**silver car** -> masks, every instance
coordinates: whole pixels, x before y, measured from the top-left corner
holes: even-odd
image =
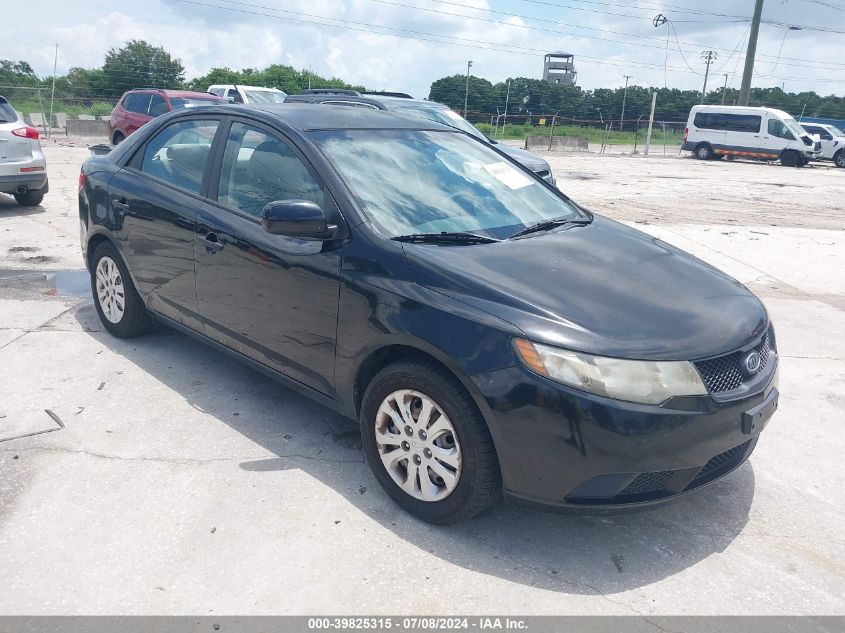
[[[38,130],[27,125],[6,99],[0,96],[0,193],[12,194],[21,206],[36,206],[40,204],[49,187],[45,160],[40,143]]]

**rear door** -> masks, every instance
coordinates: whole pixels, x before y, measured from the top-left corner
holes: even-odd
[[[695,128],[695,132],[690,140],[695,145],[704,142],[709,143],[714,150],[718,151],[726,146],[726,131],[722,123],[724,114],[705,111],[698,111],[693,118],[693,125]]]
[[[208,194],[217,203],[200,211],[197,221],[196,258],[198,304],[209,337],[329,396],[334,396],[334,369],[342,243],[303,240],[265,233],[260,222],[261,211],[268,202],[289,199],[308,199],[321,206],[332,224],[344,222],[332,198],[311,166],[298,149],[277,131],[253,121],[238,118],[233,121]]]
[[[126,134],[128,135],[133,133],[150,120],[148,113],[152,95],[149,93],[134,93],[129,97],[125,106],[127,113]]]
[[[196,115],[190,118],[182,118],[164,127],[136,151],[126,166],[115,174],[110,183],[110,205],[114,220],[114,230],[119,240],[137,288],[151,309],[197,330],[203,330],[197,314],[194,262],[194,229],[198,211],[204,209],[212,144],[220,125],[221,117]]]

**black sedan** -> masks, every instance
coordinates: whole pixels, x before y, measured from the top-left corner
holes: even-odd
[[[150,123],[107,156],[88,159],[80,176],[79,198],[83,250],[98,314],[108,331],[122,338],[146,333],[155,319],[201,339],[360,422],[365,455],[382,487],[399,505],[429,522],[444,523],[465,519],[489,507],[500,496],[550,505],[600,507],[651,503],[684,494],[729,473],[747,459],[777,404],[777,356],[773,327],[761,302],[740,283],[701,261],[661,241],[584,210],[553,187],[494,148],[452,128],[388,113],[329,106],[286,105],[259,107],[204,107],[167,115]]]

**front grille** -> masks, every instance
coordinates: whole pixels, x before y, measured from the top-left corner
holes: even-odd
[[[639,475],[618,494],[622,495],[629,495],[650,493],[663,490],[667,481],[674,475],[674,471],[661,471],[657,472],[651,472],[643,473]]]
[[[760,354],[761,362],[759,369],[752,374],[746,373],[740,363],[745,352],[736,352],[723,356],[703,361],[698,361],[694,363],[705,385],[710,393],[721,393],[735,390],[761,372],[767,365],[771,351],[768,331],[763,337],[760,342],[754,349]]]
[[[815,151],[820,151],[821,149],[821,144],[820,142],[816,142],[814,148]]]
[[[746,446],[746,444],[742,444],[717,455],[710,459],[698,474],[697,477],[703,477],[714,471],[719,469],[733,460],[737,454],[741,452]]]

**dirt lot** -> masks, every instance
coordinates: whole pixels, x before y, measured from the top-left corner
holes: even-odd
[[[363,463],[355,425],[184,336],[166,330],[132,341],[119,341],[102,332],[87,294],[79,253],[76,202],[77,174],[86,149],[51,145],[46,148],[52,189],[41,208],[23,211],[8,198],[0,198],[0,566],[4,570],[0,604],[2,614],[283,614],[287,613],[756,614],[845,614],[845,469],[845,338],[845,171],[819,165],[797,170],[762,164],[579,154],[550,157],[561,188],[582,204],[687,249],[733,275],[762,296],[776,324],[781,357],[781,405],[750,461],[730,476],[695,495],[652,511],[606,515],[544,513],[499,505],[470,523],[435,529],[403,514],[383,494]]]

